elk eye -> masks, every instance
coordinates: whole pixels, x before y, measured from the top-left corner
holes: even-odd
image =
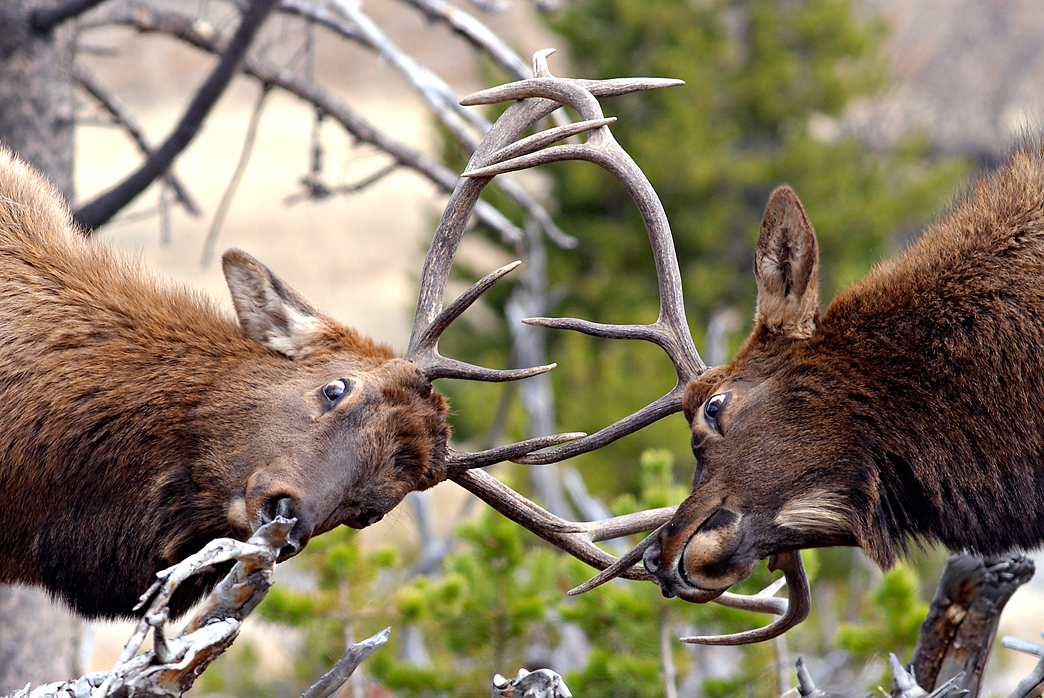
[[[719,393],[708,399],[704,407],[704,416],[709,425],[721,433],[721,428],[718,420],[721,413],[729,396],[729,393]]]
[[[332,402],[335,401],[350,391],[350,383],[344,379],[337,379],[328,383],[323,387],[322,391],[325,397]]]

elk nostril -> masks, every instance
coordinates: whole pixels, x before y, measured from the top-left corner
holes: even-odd
[[[294,498],[288,495],[278,495],[269,499],[261,509],[259,513],[260,521],[262,525],[270,523],[279,517],[287,519],[292,519],[296,517],[294,511],[295,505]]]
[[[647,571],[651,574],[656,574],[660,566],[661,550],[661,545],[657,542],[649,546],[645,551],[643,555],[643,563]]]

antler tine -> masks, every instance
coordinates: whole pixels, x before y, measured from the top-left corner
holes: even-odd
[[[545,465],[562,461],[568,458],[595,450],[616,440],[639,430],[669,415],[680,411],[685,385],[679,382],[670,392],[647,406],[590,435],[550,451],[535,453],[513,459],[514,462],[530,465]]]
[[[806,619],[811,609],[811,597],[809,583],[799,551],[795,550],[776,554],[770,560],[770,569],[783,571],[788,589],[789,599],[786,610],[782,617],[765,627],[733,634],[717,636],[696,636],[679,638],[682,642],[707,645],[739,645],[756,643],[775,638]],[[744,598],[753,599],[757,596]]]
[[[499,382],[517,380],[553,370],[555,364],[521,369],[499,370],[484,368],[441,356],[437,350],[438,341],[449,325],[502,277],[519,266],[521,262],[515,261],[487,275],[474,284],[430,322],[404,357],[417,365],[430,380],[441,378],[460,378],[492,382]]]
[[[518,443],[510,444],[479,452],[463,452],[451,449],[446,460],[450,472],[454,473],[468,469],[484,467],[525,455],[537,450],[557,446],[587,436],[584,432],[573,432],[533,438]]]
[[[452,479],[484,501],[497,511],[557,547],[589,565],[602,569],[610,566],[616,561],[613,556],[594,545],[595,542],[651,530],[667,522],[677,507],[667,507],[594,522],[570,522],[556,516],[519,494],[484,471],[471,469],[453,475]],[[631,566],[618,575],[629,579],[653,581],[653,576],[639,566]]]

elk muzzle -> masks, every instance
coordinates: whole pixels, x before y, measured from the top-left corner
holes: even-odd
[[[675,517],[661,532],[658,539],[646,549],[643,559],[646,569],[657,578],[664,596],[668,598],[677,597],[693,602],[702,603],[718,597],[730,586],[749,576],[758,561],[744,545],[743,515],[728,508],[723,501],[705,514],[697,514],[689,499],[680,507]]]

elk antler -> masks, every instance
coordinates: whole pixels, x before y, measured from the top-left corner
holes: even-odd
[[[597,337],[646,340],[661,346],[676,368],[677,382],[670,392],[640,410],[591,435],[565,434],[520,443],[478,454],[452,454],[453,479],[502,514],[589,565],[605,570],[569,594],[582,593],[614,577],[655,581],[638,563],[652,536],[617,560],[593,543],[662,527],[671,518],[675,506],[592,522],[569,522],[553,515],[483,472],[470,469],[506,459],[528,464],[548,464],[594,450],[680,410],[685,386],[706,369],[695,347],[685,319],[680,272],[667,218],[659,199],[644,174],[614,138],[596,98],[682,84],[676,80],[638,78],[597,81],[560,79],[551,75],[545,63],[551,49],[534,54],[534,78],[492,88],[466,97],[461,104],[474,105],[516,100],[495,123],[476,150],[448,204],[425,263],[424,278],[408,356],[432,376],[480,377],[485,380],[508,380],[549,370],[551,366],[498,372],[460,364],[439,356],[435,345],[445,325],[514,265],[490,274],[440,314],[447,274],[465,223],[483,187],[496,175],[561,160],[587,160],[604,168],[620,181],[640,210],[653,249],[660,295],[660,311],[656,322],[648,325],[608,325],[575,318],[530,318],[524,322],[546,327],[574,330]],[[725,606],[784,616],[764,628],[726,636],[683,638],[687,642],[707,644],[745,644],[770,639],[805,619],[810,609],[809,585],[798,551],[775,554],[769,567],[782,570],[785,577],[759,593],[749,596],[724,593],[714,601]],[[579,123],[555,128],[515,141],[532,125],[562,105],[573,107],[582,119]],[[587,143],[552,145],[565,137],[588,132]],[[773,596],[785,582],[790,588],[790,601]],[[534,453],[537,449],[569,441],[563,446]]]

